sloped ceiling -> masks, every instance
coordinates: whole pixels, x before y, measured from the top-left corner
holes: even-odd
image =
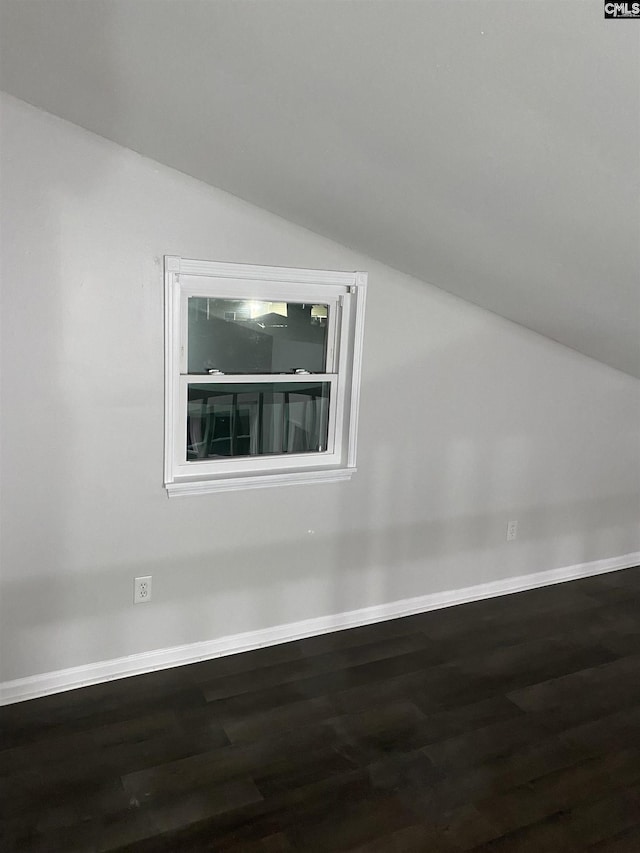
[[[640,377],[640,21],[604,21],[601,0],[225,0],[1,0],[0,86],[11,94],[491,310],[617,368]]]

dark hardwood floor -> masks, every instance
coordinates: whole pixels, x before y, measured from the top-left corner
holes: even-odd
[[[0,709],[0,799],[3,851],[133,851],[137,853],[327,851],[382,853],[457,851],[640,851],[640,572],[639,568],[364,627],[52,696]]]

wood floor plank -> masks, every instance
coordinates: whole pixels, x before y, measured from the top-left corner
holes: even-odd
[[[332,728],[322,722],[279,734],[274,733],[266,739],[230,745],[220,749],[210,750],[124,775],[122,780],[126,791],[138,798],[170,795],[203,784],[215,784],[241,776],[257,776],[270,772],[273,767],[288,761],[291,770],[304,765],[307,756],[313,751],[343,755],[349,760],[349,749],[345,748]]]
[[[282,686],[292,681],[299,681],[326,673],[335,673],[365,664],[419,651],[425,653],[430,650],[432,659],[439,662],[443,660],[441,651],[422,634],[416,633],[339,648],[335,648],[290,662],[283,662],[216,678],[211,678],[201,682],[204,695],[208,702],[254,692],[266,688]],[[425,657],[421,656],[420,662],[425,663]]]
[[[449,841],[443,833],[423,824],[419,824],[386,833],[371,841],[360,844],[356,847],[349,848],[349,853],[426,853],[455,853],[461,849]]]
[[[593,853],[636,853],[640,848],[640,826],[634,826],[615,835],[609,838],[589,846],[587,849]]]

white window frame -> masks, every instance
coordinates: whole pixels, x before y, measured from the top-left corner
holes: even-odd
[[[299,483],[332,482],[347,480],[356,472],[356,450],[367,274],[363,272],[339,272],[201,261],[166,255],[165,260],[165,463],[164,482],[169,496],[196,494]],[[273,301],[294,301],[329,305],[326,372],[301,375],[288,374],[232,375],[187,374],[188,299],[192,296]],[[187,395],[189,384],[261,383],[279,381],[308,383],[310,379],[330,383],[328,446],[321,452],[192,460],[186,459]]]

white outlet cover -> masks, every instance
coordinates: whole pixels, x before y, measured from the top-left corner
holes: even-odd
[[[518,520],[512,520],[508,522],[506,536],[507,541],[513,541],[517,538],[518,530]]]
[[[134,604],[149,602],[151,600],[152,588],[152,576],[146,576],[142,577],[134,578]]]

